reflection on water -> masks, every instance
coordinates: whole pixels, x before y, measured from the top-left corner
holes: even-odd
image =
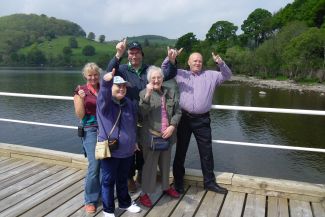
[[[325,117],[314,116],[237,111],[211,110],[211,122],[213,139],[297,146],[325,148]],[[213,144],[215,166],[215,170],[251,175],[323,183],[325,179],[325,154],[296,151],[244,147],[225,144]],[[213,104],[284,108],[325,110],[325,98],[316,93],[306,93],[302,94],[297,91],[263,89],[250,86],[244,83],[234,82],[228,82],[218,89],[215,95]],[[84,82],[79,71],[28,71],[0,70],[0,91],[70,96],[75,86]],[[76,126],[78,122],[74,115],[73,105],[72,101],[4,97],[0,96],[0,118],[6,118]],[[26,145],[77,153],[81,153],[80,139],[76,135],[75,130],[44,127],[0,122],[0,142]],[[186,167],[200,169],[198,150],[194,139],[192,138],[186,161]],[[259,91],[266,91],[266,96],[260,96]]]

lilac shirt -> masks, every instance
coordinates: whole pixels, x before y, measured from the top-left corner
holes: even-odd
[[[224,63],[220,65],[220,71],[206,70],[201,72],[197,74],[187,70],[181,69],[177,69],[177,74],[175,78],[177,82],[179,88],[180,96],[180,107],[190,113],[195,114],[202,114],[210,111],[215,88],[220,85],[231,77],[232,73],[228,66]],[[167,57],[162,64],[162,68],[166,67],[168,60]]]

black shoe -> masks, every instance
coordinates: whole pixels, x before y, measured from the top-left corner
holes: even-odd
[[[227,189],[222,187],[217,184],[212,185],[206,186],[204,188],[206,189],[204,190],[211,191],[222,194],[227,194],[228,190]]]
[[[184,194],[185,191],[183,187],[175,187],[175,190],[180,194]]]

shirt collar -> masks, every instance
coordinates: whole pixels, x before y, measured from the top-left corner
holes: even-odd
[[[128,70],[131,71],[135,72],[140,78],[140,74],[142,73],[143,69],[143,64],[141,64],[141,67],[137,70],[134,68],[132,66],[130,62],[128,62]]]

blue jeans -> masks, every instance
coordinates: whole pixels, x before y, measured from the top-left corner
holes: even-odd
[[[112,158],[107,158],[101,161],[102,175],[102,193],[103,211],[109,213],[114,213],[115,209],[114,196],[114,187],[116,184],[116,191],[118,202],[120,208],[128,208],[131,204],[131,199],[128,190],[127,182],[128,178],[128,174],[132,163],[133,163],[134,157],[133,156],[125,158],[118,158],[110,157]]]
[[[85,134],[83,138],[82,137],[83,147],[88,160],[88,170],[85,179],[85,185],[84,194],[85,204],[92,204],[96,206],[98,202],[100,195],[101,190],[100,181],[100,161],[95,159],[95,147],[97,140],[97,128],[95,127],[84,128]]]

